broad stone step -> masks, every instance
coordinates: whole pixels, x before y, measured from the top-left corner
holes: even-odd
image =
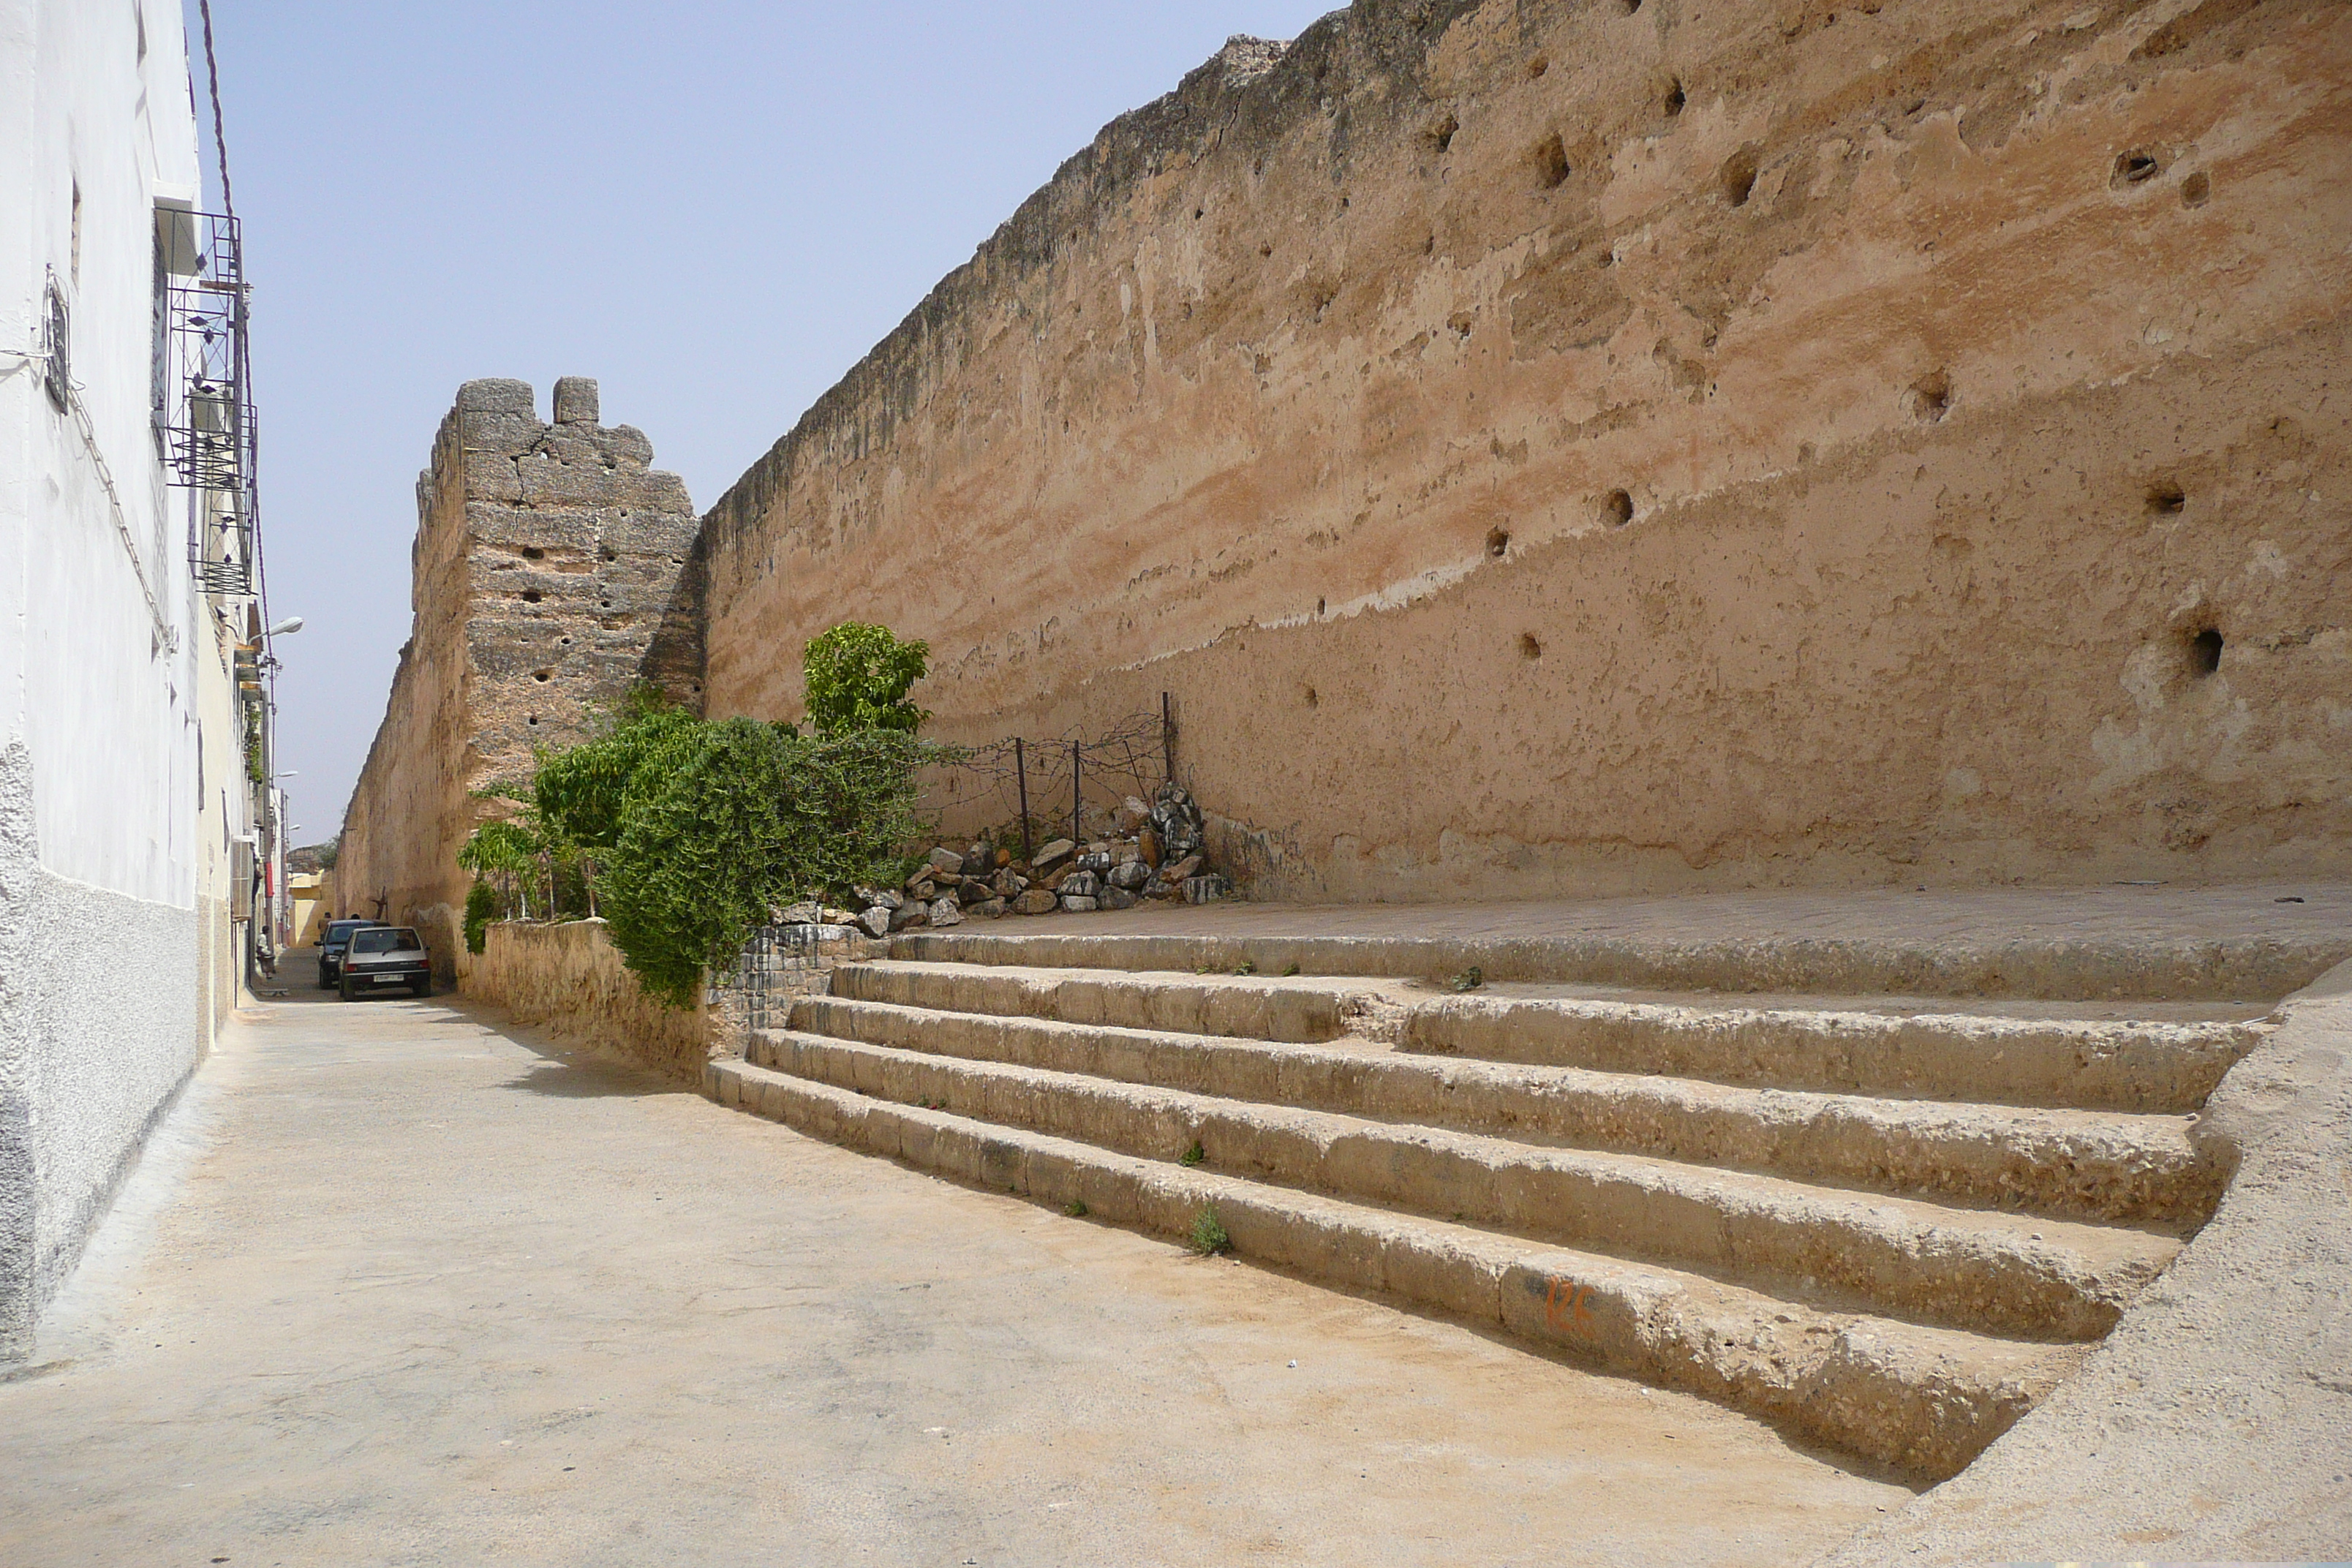
[[[1778,1088],[1925,1099],[2157,1113],[2195,1111],[2224,1075],[2275,1026],[2265,1023],[2182,1024],[1974,1016],[1960,1012],[1892,1016],[1868,1012],[1717,1008],[1607,1001],[1460,996],[1433,999],[1406,1018],[1402,1039],[1407,1049],[1616,1072],[1643,1072]]]
[[[1381,1291],[1504,1331],[1608,1370],[1709,1398],[1927,1483],[1954,1475],[2079,1365],[2084,1347],[2032,1344],[1812,1309],[1685,1273],[1518,1242],[1511,1237],[1118,1154],[1079,1143],[859,1095],[738,1061],[719,1061],[705,1069],[706,1093],[809,1134],[1062,1208],[1082,1202],[1094,1217],[1181,1237],[1204,1209],[1216,1214],[1236,1253],[1360,1291]]]
[[[1360,994],[1327,982],[1320,986],[1238,976],[1134,975],[1114,971],[1043,972],[964,964],[843,964],[831,973],[832,994],[858,1000],[974,1014],[1039,1017],[1062,1021],[1291,1042],[1322,1042],[1347,1033],[1363,1005]]]
[[[2222,1168],[2190,1142],[2186,1119],[2087,1111],[2023,1110],[1748,1089],[1668,1078],[1418,1057],[1362,1046],[1288,1045],[1030,1018],[968,1016],[837,996],[801,1000],[788,1020],[798,1031],[971,1059],[997,1061],[1215,1095],[1706,1164],[1766,1171],[1806,1181],[2091,1221],[2189,1229],[2210,1216],[2225,1182]]]
[[[1686,942],[1580,934],[1467,938],[1210,935],[961,931],[908,932],[891,940],[893,958],[1036,967],[1233,973],[1246,962],[1260,974],[1278,974],[1293,964],[1309,975],[1445,978],[1476,965],[1489,981],[1579,983],[1651,989],[1916,995],[2273,1002],[2305,985],[2352,952],[2352,935],[2340,932],[2195,940],[2021,938],[1996,941],[1784,937]]]
[[[1007,1064],[941,1057],[792,1032],[764,1031],[755,1038],[755,1064],[892,1100],[941,1105],[979,1119],[1173,1162],[1197,1144],[1214,1169],[1360,1201],[1489,1225],[1560,1243],[1725,1276],[1837,1293],[1892,1316],[2018,1337],[2074,1342],[2104,1336],[2130,1299],[2168,1261],[2179,1244],[2148,1233],[1926,1205],[1622,1154],[1536,1147],[1491,1137],[1237,1100]]]

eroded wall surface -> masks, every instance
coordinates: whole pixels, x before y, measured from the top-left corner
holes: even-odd
[[[1181,780],[1229,820],[1225,847],[1265,893],[1349,898],[1496,896],[1742,883],[2231,877],[2352,867],[2352,486],[2342,382],[2352,252],[2352,9],[2278,0],[1786,0],[1731,6],[1681,0],[1366,0],[1283,47],[1239,39],[1168,97],[1108,126],[745,475],[707,518],[709,710],[794,717],[801,641],[848,616],[930,640],[936,673],[917,693],[950,739],[1102,727],[1174,693]]]
[[[403,650],[388,706],[344,818],[334,887],[340,913],[383,917],[424,927],[446,979],[455,969],[467,877],[456,859],[472,828],[507,809],[484,793],[529,781],[534,746],[576,743],[641,679],[684,703],[699,704],[701,652],[694,511],[677,476],[651,468],[651,443],[635,427],[601,426],[595,383],[570,377],[557,384],[551,424],[536,418],[531,387],[515,380],[469,381],[443,423],[418,487],[419,531],[413,550],[414,633]]]

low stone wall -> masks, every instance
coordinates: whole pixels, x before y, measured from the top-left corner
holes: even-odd
[[[612,1049],[660,1071],[697,1082],[709,1057],[728,1052],[738,1031],[725,1026],[726,1009],[705,1004],[688,1013],[668,1008],[645,993],[610,938],[607,921],[589,919],[554,925],[507,921],[488,926],[485,951],[464,963],[458,989],[468,997],[505,1006],[516,1019]]]

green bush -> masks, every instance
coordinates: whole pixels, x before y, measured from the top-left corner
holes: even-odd
[[[938,750],[902,732],[877,729],[817,740],[775,725],[738,718],[682,728],[642,755],[624,794],[620,831],[602,885],[616,945],[652,993],[676,1006],[691,1006],[704,970],[728,964],[772,909],[811,897],[843,898],[856,882],[897,883],[911,864],[908,851],[920,835],[914,774]]]
[[[496,892],[486,881],[478,879],[468,889],[465,909],[464,930],[466,945],[470,953],[478,956],[486,950],[486,925],[500,917],[499,900]]]
[[[912,734],[929,715],[906,697],[912,685],[927,673],[928,645],[921,641],[901,642],[884,626],[845,622],[810,640],[803,648],[804,700],[810,723],[820,736],[836,736],[860,731],[883,730]]]
[[[1203,1207],[1195,1215],[1188,1240],[1191,1250],[1204,1257],[1230,1251],[1232,1244],[1230,1236],[1213,1207]]]
[[[885,627],[847,625],[811,641],[804,671],[814,735],[743,717],[706,722],[643,688],[625,702],[604,736],[561,752],[540,752],[531,780],[504,792],[528,803],[520,816],[477,829],[459,861],[490,882],[544,892],[551,879],[558,910],[584,904],[590,877],[616,947],[649,993],[672,1006],[692,1007],[706,971],[728,966],[771,910],[811,898],[845,900],[856,884],[896,885],[911,869],[925,826],[917,811],[916,773],[947,753],[911,733],[926,715],[904,697],[928,659],[925,644],[898,642]]]

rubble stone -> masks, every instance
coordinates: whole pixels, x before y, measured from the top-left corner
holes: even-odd
[[[1182,882],[1183,898],[1187,903],[1200,904],[1216,901],[1228,896],[1233,889],[1231,883],[1223,876],[1213,874],[1191,877]]]
[[[936,929],[961,924],[963,917],[959,902],[953,897],[943,897],[934,900],[929,907],[928,912],[930,925]]]
[[[1055,893],[1041,887],[1032,887],[1013,900],[1011,906],[1014,913],[1024,915],[1038,915],[1051,912],[1057,908],[1058,900]]]

